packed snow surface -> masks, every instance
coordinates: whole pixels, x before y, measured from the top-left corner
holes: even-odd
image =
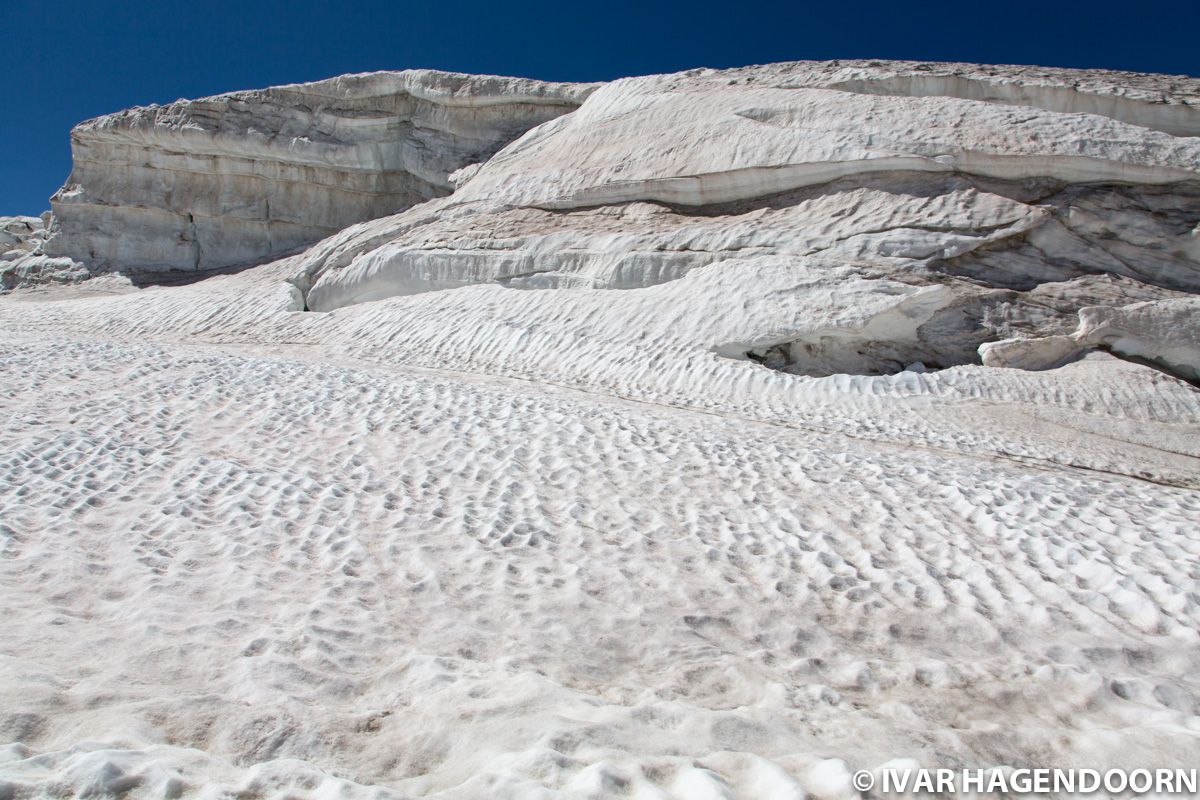
[[[123,112],[78,126],[74,176],[45,217],[0,217],[0,613],[0,798],[611,798],[788,800],[858,798],[851,774],[900,763],[937,767],[1191,768],[1200,758],[1200,80],[1164,76],[899,62],[826,62],[630,78],[598,87],[416,71],[356,76]],[[278,224],[283,202],[315,200],[311,218]],[[381,201],[345,207],[340,191]]]

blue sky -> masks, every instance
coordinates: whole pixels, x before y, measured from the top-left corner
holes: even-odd
[[[70,171],[69,128],[81,120],[129,106],[326,77],[347,72],[420,67],[565,80],[596,80],[704,66],[721,67],[795,59],[900,58],[1095,67],[1200,75],[1200,2],[1113,3],[933,1],[908,4],[867,0],[688,2],[543,2],[350,2],[253,0],[138,3],[57,1],[47,4],[0,0],[0,17],[6,31],[0,57],[3,97],[0,101],[0,214],[39,213]]]

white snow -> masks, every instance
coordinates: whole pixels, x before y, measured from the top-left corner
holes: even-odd
[[[140,270],[91,266],[92,278],[54,272],[36,248],[70,232],[71,220],[0,219],[26,271],[0,299],[0,611],[0,798],[103,796],[224,798],[634,798],[853,799],[852,773],[895,767],[1191,767],[1200,751],[1200,371],[1195,294],[1200,287],[1194,81],[1122,74],[844,62],[697,72],[613,82],[479,166],[444,173],[455,193],[345,229],[295,256],[178,285]],[[476,104],[487,92],[445,89],[444,103]],[[876,155],[904,172],[875,172]]]

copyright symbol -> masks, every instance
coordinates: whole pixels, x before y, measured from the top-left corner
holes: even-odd
[[[857,770],[853,776],[852,781],[853,787],[861,792],[866,792],[872,788],[875,780],[873,774],[867,770]]]

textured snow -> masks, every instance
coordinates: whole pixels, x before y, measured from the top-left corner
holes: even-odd
[[[1196,80],[1161,76],[886,62],[830,62],[652,76],[568,90],[581,107],[534,127],[493,157],[461,161],[425,203],[351,226],[296,254],[250,268],[183,280],[115,264],[82,281],[41,252],[80,221],[1,218],[6,268],[26,266],[0,301],[0,612],[0,797],[397,798],[854,798],[853,771],[905,767],[1191,767],[1200,753],[1200,351]],[[457,108],[516,91],[505,79],[463,78],[428,89]],[[354,78],[322,84],[349,102],[373,84]]]

